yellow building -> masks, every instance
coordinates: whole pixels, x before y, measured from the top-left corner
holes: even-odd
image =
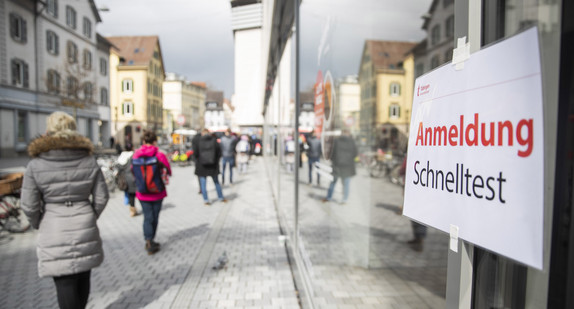
[[[375,149],[379,148],[384,150],[405,151],[411,109],[414,84],[414,60],[412,54],[408,52],[417,44],[415,43],[394,41],[379,41],[367,40],[364,47],[359,72],[359,83],[361,91],[360,98],[360,130],[361,138],[366,141],[372,141],[376,144],[370,145]]]
[[[166,136],[162,129],[164,117],[162,93],[162,85],[165,78],[165,73],[159,40],[158,36],[126,36],[122,37],[110,37],[106,38],[117,48],[110,53],[110,103],[112,114],[112,134],[123,149],[127,143],[137,147],[141,144],[141,137],[145,129],[153,130],[160,138]]]

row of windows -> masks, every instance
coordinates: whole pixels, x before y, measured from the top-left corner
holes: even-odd
[[[22,43],[27,43],[27,21],[23,17],[16,13],[9,13],[10,35],[16,41]],[[66,24],[75,30],[77,26],[76,20],[77,12],[70,6],[66,6]],[[82,31],[84,35],[88,38],[92,38],[92,23],[87,17],[83,17],[83,26]],[[47,12],[51,15],[57,18],[57,0],[48,0],[46,6],[47,4]]]
[[[161,118],[163,110],[159,103],[155,101],[154,100],[152,104],[148,99],[148,106],[147,104],[148,109],[147,111],[149,116],[153,118]],[[121,112],[123,116],[128,117],[134,117],[135,115],[134,103],[131,101],[125,101],[122,103],[122,107]]]
[[[82,94],[84,100],[88,102],[92,101],[94,92],[94,88],[92,82],[86,82],[82,85],[79,85],[78,79],[72,76],[68,76],[66,80],[66,96],[71,97],[78,98],[78,94]],[[59,73],[55,70],[48,70],[47,77],[47,84],[48,92],[54,94],[60,94],[61,90],[61,78]],[[109,105],[108,96],[108,90],[104,87],[100,87],[100,105]]]
[[[451,15],[446,19],[445,24],[445,38],[449,39],[454,37],[454,15]],[[441,40],[441,26],[442,25],[438,24],[431,29],[431,46],[437,45]]]
[[[148,81],[148,85],[147,92],[152,94],[156,96],[162,96],[162,89],[157,82],[153,81],[155,82]],[[122,81],[122,92],[126,94],[130,94],[133,93],[134,89],[134,84],[132,79],[125,79],[123,80]]]

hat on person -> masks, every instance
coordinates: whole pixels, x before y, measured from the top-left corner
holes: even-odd
[[[70,115],[64,112],[57,111],[51,114],[47,119],[47,128],[46,130],[48,135],[60,136],[75,135],[77,134],[77,127],[75,119]]]

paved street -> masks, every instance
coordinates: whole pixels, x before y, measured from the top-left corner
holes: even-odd
[[[198,191],[198,184],[192,167],[173,166],[174,172],[160,217],[157,239],[162,245],[161,251],[149,257],[144,249],[142,230],[142,215],[130,219],[128,209],[123,203],[123,192],[114,192],[106,209],[98,222],[104,243],[105,259],[103,265],[93,270],[89,308],[299,308],[297,294],[285,248],[279,240],[280,228],[263,159],[255,158],[250,165],[248,173],[243,175],[237,173],[234,186],[225,186],[223,191],[230,202],[226,204],[217,201],[213,185],[208,187],[213,206],[205,207]],[[340,255],[333,255],[323,263],[313,263],[312,276],[315,303],[321,308],[443,308],[446,283],[446,235],[431,230],[423,253],[415,253],[404,244],[410,234],[409,219],[394,214],[394,208],[382,203],[375,206],[371,214],[372,225],[369,230],[369,267],[349,266],[339,260]],[[51,278],[38,279],[34,244],[36,233],[32,231],[22,234],[3,235],[0,242],[0,308],[57,308],[55,289]],[[304,187],[302,191],[302,225],[314,230],[305,229],[305,248],[314,262],[329,248],[326,237],[345,237],[342,227],[333,226],[346,211],[339,205],[322,204],[318,207],[305,207],[306,200],[324,194],[324,188]],[[229,260],[225,268],[218,270],[211,269],[225,251]],[[22,162],[11,163],[0,159],[0,169],[17,166]],[[281,198],[289,197],[291,185],[281,191]]]

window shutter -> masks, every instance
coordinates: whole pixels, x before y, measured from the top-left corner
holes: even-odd
[[[16,37],[17,27],[17,23],[16,16],[12,14],[10,14],[10,33],[12,38],[14,38]]]
[[[55,33],[55,54],[58,55],[59,53],[59,38]],[[57,2],[56,3],[57,5]]]
[[[401,84],[397,84],[398,91],[398,95],[401,95]]]
[[[22,63],[23,69],[23,85],[25,88],[29,88],[29,77],[28,64],[24,63]]]
[[[21,36],[22,40],[20,41],[25,42],[27,41],[27,23],[22,17],[21,20],[21,25],[22,31]]]
[[[46,44],[47,50],[49,53],[50,49],[50,44],[51,46],[50,39],[50,31],[48,31],[50,30],[46,31]]]
[[[57,19],[58,15],[58,0],[53,0],[54,6],[54,17],[56,17]]]
[[[12,83],[12,85],[16,86],[18,82],[17,78],[18,74],[18,66],[15,60],[12,60],[11,65]]]

